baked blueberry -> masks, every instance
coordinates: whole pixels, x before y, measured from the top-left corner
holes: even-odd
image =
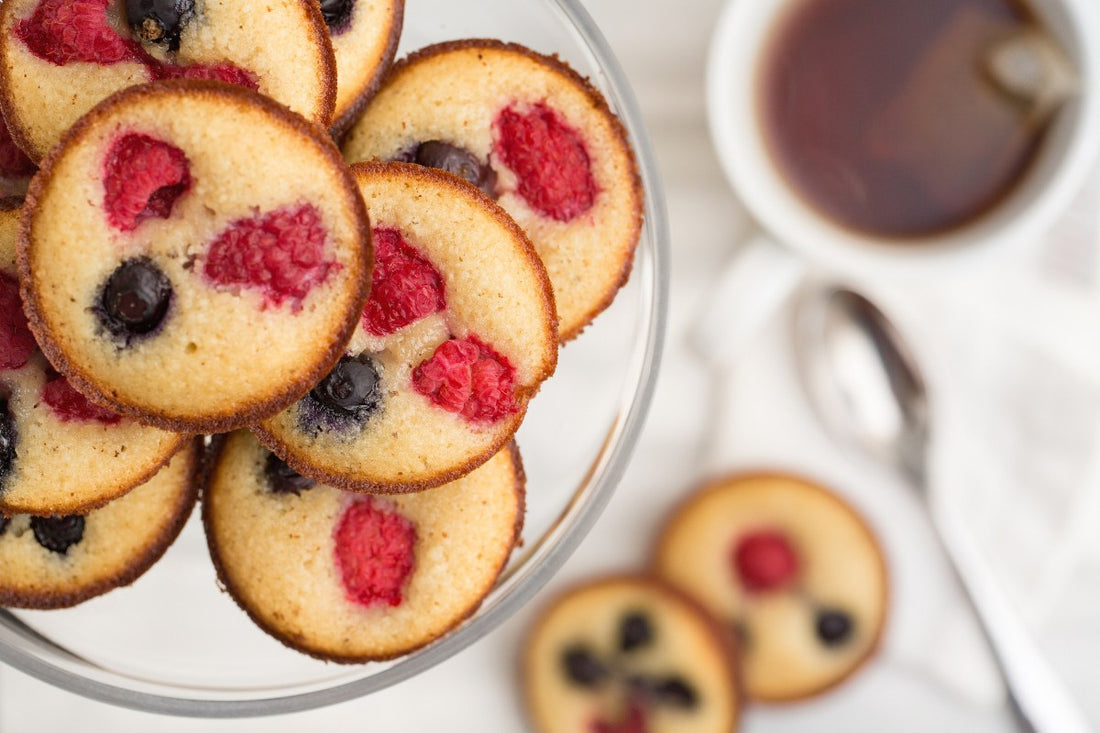
[[[110,276],[104,286],[101,298],[101,321],[110,332],[118,336],[129,337],[148,334],[159,326],[167,313],[173,292],[172,285],[167,276],[149,258],[142,257],[128,260],[119,266]]]
[[[7,527],[11,521],[10,518],[0,514],[0,537],[6,532]]]
[[[85,526],[85,518],[80,515],[57,517],[32,517],[30,521],[36,540],[42,547],[59,554],[66,554],[69,548],[82,540]]]
[[[194,0],[126,0],[127,20],[136,37],[142,41],[166,44],[171,51],[179,50],[181,31],[194,15]]]
[[[842,611],[831,609],[823,609],[817,612],[815,623],[815,628],[818,638],[827,646],[837,646],[849,639],[853,630],[853,623],[851,617]]]
[[[275,455],[270,453],[266,460],[264,471],[271,491],[277,494],[293,494],[297,496],[303,491],[309,490],[315,486],[314,481],[297,473]]]
[[[631,612],[624,617],[620,626],[620,633],[619,648],[625,652],[630,652],[637,648],[645,646],[651,643],[653,639],[653,631],[651,623],[646,615],[639,612]]]
[[[322,15],[330,33],[336,35],[346,31],[349,27],[355,0],[321,0],[320,4]]]
[[[583,687],[596,687],[603,683],[610,675],[610,671],[585,645],[575,645],[566,649],[562,656],[562,662],[567,676],[574,683]]]
[[[628,685],[633,692],[644,697],[657,704],[684,709],[691,709],[698,705],[698,695],[694,688],[681,677],[676,675],[665,677],[640,675],[631,677],[627,681]]]
[[[424,166],[443,170],[459,177],[476,186],[489,196],[495,199],[496,173],[487,165],[483,165],[474,154],[464,148],[436,140],[432,140],[418,144],[412,161]]]
[[[310,393],[313,400],[338,416],[354,418],[358,421],[365,421],[380,404],[380,382],[377,368],[369,355],[364,354],[359,356],[342,358],[333,369]]]

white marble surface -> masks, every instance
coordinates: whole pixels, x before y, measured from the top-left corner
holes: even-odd
[[[697,458],[711,389],[703,369],[684,346],[687,330],[716,274],[751,225],[730,192],[713,157],[705,124],[703,75],[706,46],[721,0],[670,3],[657,0],[589,0],[588,6],[626,69],[643,109],[664,176],[672,228],[672,301],[666,358],[652,413],[634,460],[605,514],[559,576],[525,610],[479,643],[419,677],[363,700],[313,712],[251,721],[193,721],[153,716],[97,704],[50,688],[8,668],[0,668],[0,732],[143,731],[281,731],[322,730],[479,732],[524,730],[514,674],[517,651],[534,608],[572,580],[600,572],[641,567],[655,526],[672,504],[704,474]],[[848,685],[817,701],[788,707],[752,709],[745,719],[745,731],[1010,731],[1004,710],[971,705],[913,664],[893,640],[921,626],[927,609],[957,601],[956,591],[916,510],[898,512],[909,500],[895,478],[870,465],[838,453],[817,428],[796,387],[785,330],[777,326],[736,370],[730,392],[737,405],[723,431],[721,455],[710,469],[746,465],[782,465],[821,475],[851,495],[881,530],[894,571],[898,601],[886,653]],[[1070,653],[1082,631],[1095,631],[1087,614],[1057,617],[1047,638],[1080,691],[1088,690],[1090,666],[1086,657]]]

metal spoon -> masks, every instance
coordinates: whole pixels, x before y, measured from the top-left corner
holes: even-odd
[[[804,291],[796,307],[796,348],[804,386],[826,429],[879,459],[896,466],[919,493],[988,640],[1009,691],[1010,703],[1023,730],[1045,733],[1083,733],[1092,729],[1081,711],[1047,663],[1009,598],[1005,595],[966,529],[930,490],[925,473],[931,419],[926,387],[916,362],[885,315],[865,297],[842,287],[816,286]]]

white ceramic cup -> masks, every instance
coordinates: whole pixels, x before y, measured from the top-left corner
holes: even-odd
[[[856,277],[941,273],[1022,250],[1035,241],[1071,203],[1100,151],[1100,0],[1026,0],[1040,21],[1057,38],[1081,76],[1078,93],[1057,111],[1038,153],[1026,173],[1003,200],[976,220],[941,234],[897,242],[860,234],[833,222],[804,201],[774,164],[768,149],[760,107],[759,78],[773,30],[786,9],[802,0],[730,0],[721,15],[710,49],[707,78],[708,115],[712,137],[722,167],[743,202],[769,235],[836,273]]]

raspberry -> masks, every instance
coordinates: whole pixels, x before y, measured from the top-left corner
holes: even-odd
[[[798,571],[798,559],[789,541],[781,533],[770,531],[759,531],[742,536],[733,550],[733,562],[742,584],[750,591],[767,591],[779,588],[789,582]]]
[[[402,603],[404,585],[413,568],[416,533],[411,522],[376,499],[354,502],[344,512],[335,529],[335,562],[343,583],[346,597],[349,601],[368,607],[385,604],[394,607]]]
[[[295,311],[300,309],[302,301],[313,287],[325,281],[331,271],[339,270],[340,264],[323,259],[327,233],[322,224],[320,212],[311,204],[303,204],[293,208],[283,208],[270,213],[236,221],[211,244],[204,268],[204,275],[216,285],[250,287],[262,291],[268,304],[280,305],[290,300]]]
[[[259,86],[256,76],[251,72],[227,62],[213,65],[200,65],[180,66],[165,64],[150,65],[151,71],[155,79],[173,79],[177,78],[213,80],[245,87],[254,90],[258,90]]]
[[[0,369],[18,369],[25,365],[37,348],[35,340],[29,329],[26,317],[22,307],[18,282],[12,277],[6,274],[0,274]]]
[[[515,383],[515,369],[504,357],[473,336],[467,339],[450,339],[439,346],[431,358],[420,365],[413,371],[412,382],[416,391],[427,397],[437,406],[476,422],[492,422],[518,411],[519,407],[514,397]]]
[[[0,124],[0,175],[7,177],[24,177],[33,175],[37,168],[21,149],[16,146],[6,124]]]
[[[182,150],[163,141],[144,135],[130,133],[116,140],[106,156],[104,180],[104,204],[110,224],[123,231],[132,231],[144,220],[153,217],[168,218],[176,200],[186,192],[191,182],[188,159]]]
[[[558,221],[568,222],[592,208],[597,190],[591,173],[589,159],[580,135],[545,104],[536,104],[527,113],[521,113],[510,107],[502,111],[495,122],[497,140],[494,144],[494,152],[515,174],[518,180],[518,193],[535,210]]]
[[[63,421],[95,421],[107,425],[113,425],[122,421],[120,416],[89,401],[71,385],[65,377],[59,374],[55,374],[44,384],[42,392],[42,399],[53,411],[57,417]]]
[[[15,34],[34,55],[56,65],[63,65],[74,62],[84,62],[108,65],[130,60],[144,62],[146,56],[138,44],[124,37],[109,24],[107,14],[109,0],[42,0],[30,17],[19,22],[15,28]]]
[[[598,719],[592,721],[589,727],[591,733],[645,733],[648,729],[645,712],[641,705],[632,702],[622,719],[613,723]]]
[[[365,330],[376,335],[388,335],[421,318],[446,308],[443,281],[438,271],[393,229],[375,229],[373,233],[375,257],[371,295],[365,307],[362,320]]]

